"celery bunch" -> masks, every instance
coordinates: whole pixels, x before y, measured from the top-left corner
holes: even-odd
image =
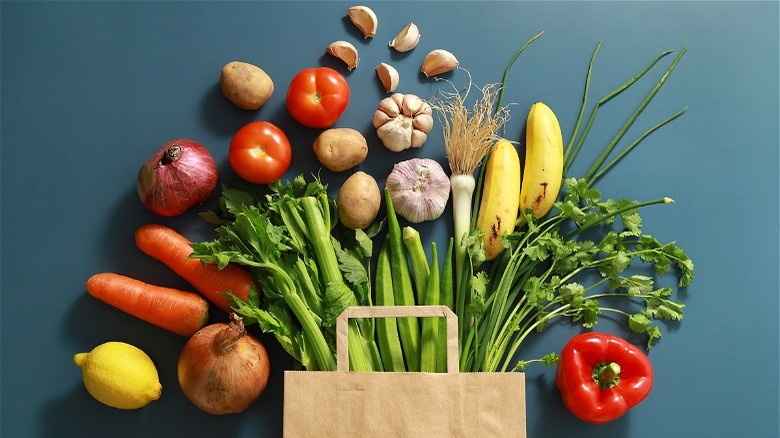
[[[232,263],[240,265],[250,271],[259,289],[252,292],[247,302],[233,297],[232,308],[249,323],[257,323],[262,331],[272,333],[288,353],[308,370],[336,370],[335,321],[346,306],[371,304],[371,285],[370,264],[372,252],[371,236],[360,230],[352,232],[341,227],[339,238],[334,237],[337,221],[334,199],[327,194],[327,187],[316,178],[310,183],[300,176],[284,184],[277,182],[269,186],[270,190],[262,191],[258,186],[223,188],[219,203],[220,211],[204,213],[204,218],[217,225],[217,238],[213,241],[194,244],[194,257],[223,266]],[[350,320],[349,329],[350,368],[359,372],[382,369],[374,336],[374,323],[368,320]]]

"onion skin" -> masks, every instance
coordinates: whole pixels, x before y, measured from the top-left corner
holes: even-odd
[[[194,140],[186,139],[175,139],[164,144],[142,165],[137,178],[137,191],[144,206],[157,215],[167,217],[177,216],[191,208],[202,204],[216,189],[218,177],[217,167],[213,158],[206,148]]]
[[[246,331],[240,317],[232,313],[230,323],[217,323],[209,325],[196,332],[185,345],[179,357],[177,371],[179,383],[186,397],[201,410],[214,415],[220,415],[237,413],[246,409],[258,399],[266,387],[270,370],[270,364],[266,349],[261,342]]]

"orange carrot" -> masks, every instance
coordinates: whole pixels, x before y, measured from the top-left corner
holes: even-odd
[[[89,278],[86,284],[86,291],[94,297],[114,307],[149,323],[186,337],[191,336],[206,324],[208,317],[208,303],[204,298],[197,294],[177,289],[152,285],[136,279],[121,275],[107,272],[96,274]]]
[[[188,239],[169,227],[156,224],[148,224],[140,227],[135,234],[135,240],[139,249],[148,255],[162,262],[184,279],[210,301],[226,312],[232,312],[229,299],[224,296],[223,292],[230,292],[242,300],[248,299],[252,279],[249,273],[236,265],[228,265],[221,270],[214,264],[205,264],[199,260],[189,257],[193,250]]]

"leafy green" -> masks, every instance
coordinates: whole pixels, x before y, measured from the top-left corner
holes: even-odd
[[[263,191],[255,186],[223,187],[219,202],[219,212],[208,212],[204,217],[216,226],[217,238],[213,241],[193,244],[193,257],[222,266],[231,263],[242,265],[250,271],[258,287],[245,302],[232,297],[232,308],[249,323],[257,323],[262,331],[273,333],[287,352],[309,370],[335,370],[335,320],[345,307],[370,301],[370,277],[371,239],[365,233],[339,229],[342,240],[334,237],[337,220],[334,201],[327,193],[327,187],[317,178],[307,182],[302,175],[284,184],[276,182]],[[355,369],[373,369],[373,363],[369,357],[373,338],[372,325],[350,321],[350,338],[350,365]]]

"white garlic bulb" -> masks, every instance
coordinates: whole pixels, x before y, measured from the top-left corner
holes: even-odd
[[[416,95],[396,93],[380,101],[378,108],[375,112],[372,121],[379,137],[387,149],[397,152],[413,147],[419,147],[423,145],[433,125],[432,111],[430,105]]]
[[[449,199],[450,189],[450,180],[440,164],[436,161],[428,158],[413,158],[395,164],[393,169],[386,181],[386,186],[390,193],[394,208],[397,214],[413,224],[438,218],[442,215]]]

